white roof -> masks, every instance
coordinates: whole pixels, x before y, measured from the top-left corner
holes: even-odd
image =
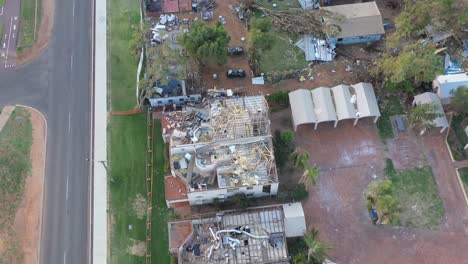
[[[321,7],[321,9],[337,14],[343,18],[336,18],[338,19],[328,18],[323,18],[327,23],[336,25],[341,28],[341,32],[335,37],[340,38],[354,37],[371,35],[384,34],[385,32],[383,25],[382,18],[376,2],[364,2],[366,3],[361,3]]]
[[[295,202],[297,203],[283,204],[284,219],[285,231],[286,237],[299,237],[303,236],[307,229],[305,219],[303,208],[300,202]]]
[[[435,112],[438,113],[442,114],[441,116],[436,118],[433,122],[434,126],[443,128],[448,127],[448,121],[445,115],[445,113],[442,106],[441,101],[437,94],[428,92],[421,94],[415,96],[414,99],[413,103],[417,105],[424,104],[434,104],[437,106]]]
[[[323,87],[313,89],[311,92],[315,108],[314,109],[317,118],[317,122],[335,121],[337,119],[331,94],[331,89]]]
[[[349,86],[341,85],[337,85],[339,86],[332,87],[331,89],[333,93],[333,98],[335,102],[335,104],[337,116],[339,120],[356,118],[356,109],[353,103],[351,103],[351,96],[352,98],[349,88]]]
[[[289,99],[291,103],[291,108],[293,117],[293,121],[295,128],[299,125],[303,124],[312,123],[317,123],[317,118],[314,111],[312,97],[310,90],[304,89],[300,89],[289,93]]]
[[[440,84],[446,83],[461,82],[468,81],[468,75],[465,73],[458,73],[460,74],[455,74],[441,75],[437,76],[436,79]]]
[[[381,116],[378,106],[375,94],[373,88],[372,84],[368,83],[361,82],[352,86],[355,92],[357,101],[357,107],[359,114],[360,118],[364,117],[377,116]]]
[[[351,86],[339,85],[332,88],[322,87],[316,88],[310,91],[305,89],[297,90],[289,93],[289,96],[293,119],[295,129],[302,124],[341,120],[345,119],[369,117],[377,117],[381,115],[379,110],[374,92],[373,87],[370,83],[359,83]],[[354,96],[355,100],[351,101]]]

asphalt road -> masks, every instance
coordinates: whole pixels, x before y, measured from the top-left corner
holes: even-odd
[[[91,137],[91,108],[92,92],[91,87],[92,41],[92,12],[93,0],[69,0],[63,1],[55,0],[55,23],[48,50],[32,63],[14,71],[0,72],[0,106],[15,104],[23,104],[36,108],[46,116],[48,125],[47,162],[46,167],[44,209],[41,249],[41,264],[49,264],[73,263],[80,264],[88,263],[90,242],[90,163],[85,159],[89,158]]]
[[[0,67],[0,71],[8,70],[12,70],[15,65],[16,53],[16,48],[18,41],[19,23],[20,5],[20,1],[6,1],[4,5],[0,7],[0,21],[3,25],[3,36],[0,36],[1,41],[0,46],[1,63]]]

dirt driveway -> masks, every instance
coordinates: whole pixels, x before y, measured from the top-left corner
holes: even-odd
[[[468,211],[444,141],[444,135],[436,133],[427,135],[422,140],[423,150],[428,162],[432,167],[441,197],[443,199],[446,215],[439,230],[435,231],[428,230],[375,226],[370,223],[365,205],[364,193],[367,186],[373,179],[382,177],[385,155],[385,148],[379,140],[376,127],[372,123],[361,120],[357,127],[353,127],[350,121],[341,122],[337,129],[333,129],[331,124],[320,124],[316,132],[311,125],[300,126],[296,134],[296,139],[299,146],[309,151],[312,159],[322,170],[317,186],[309,190],[310,194],[304,205],[308,225],[318,227],[322,239],[333,244],[332,257],[338,263],[350,264],[357,263],[468,263]]]

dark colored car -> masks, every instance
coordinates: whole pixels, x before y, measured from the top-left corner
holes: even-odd
[[[227,50],[228,51],[228,55],[233,56],[239,55],[243,54],[244,50],[245,49],[241,46],[237,46],[235,47],[228,47]]]
[[[229,69],[227,72],[227,77],[230,78],[244,78],[246,76],[246,72],[242,69]]]

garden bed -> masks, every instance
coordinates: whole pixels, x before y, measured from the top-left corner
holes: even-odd
[[[468,125],[468,114],[458,114],[460,115],[453,116],[448,135],[448,143],[453,156],[456,161],[461,160],[468,159],[468,151],[464,150],[464,146],[468,143],[468,137],[465,132],[464,128]]]

